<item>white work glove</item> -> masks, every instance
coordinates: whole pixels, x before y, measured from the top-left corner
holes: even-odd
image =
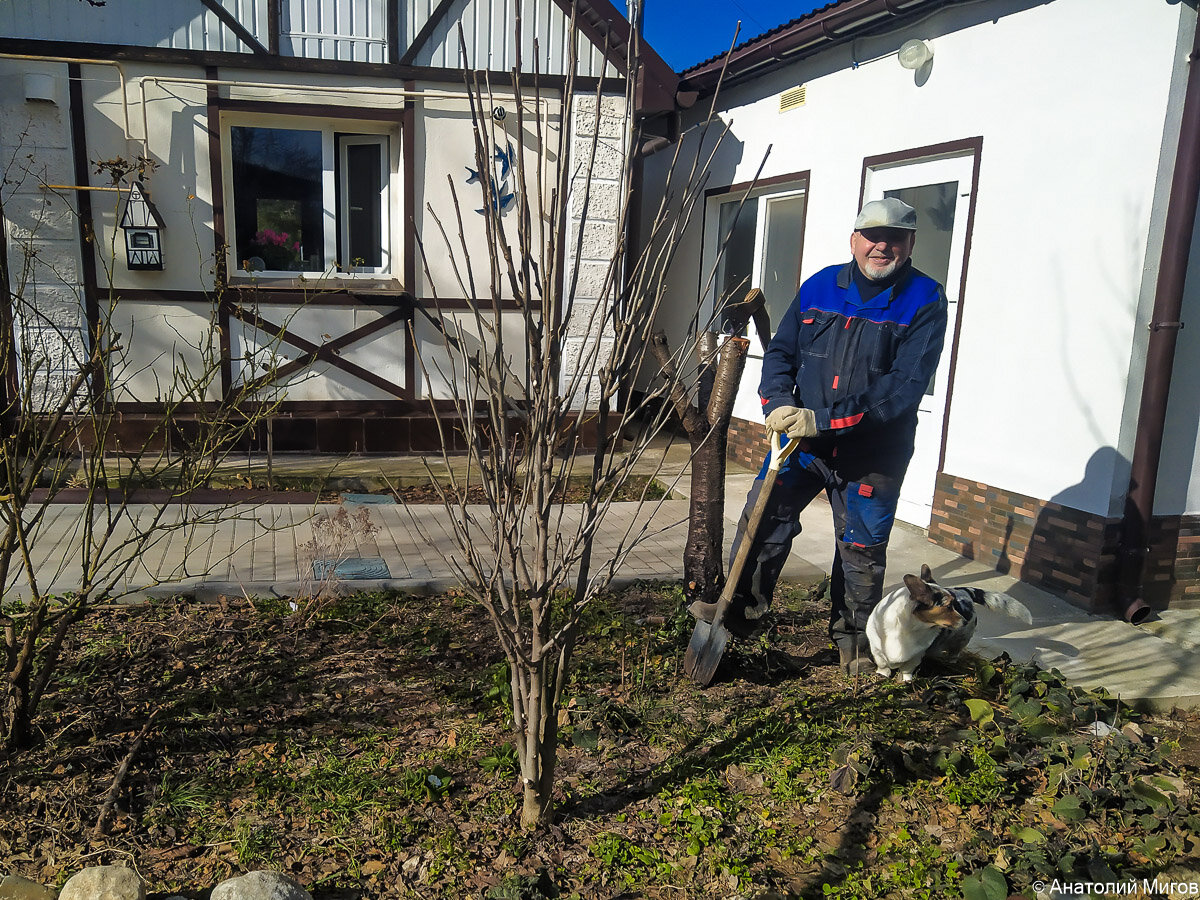
[[[766,417],[765,424],[768,430],[784,434],[790,439],[797,439],[813,437],[817,436],[818,432],[815,421],[815,413],[810,409],[785,406],[774,410]]]

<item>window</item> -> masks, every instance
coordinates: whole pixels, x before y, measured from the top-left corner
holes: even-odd
[[[314,127],[293,127],[291,118],[277,124],[231,124],[228,129],[228,168],[232,197],[232,246],[234,268],[251,272],[320,274],[329,272],[379,274],[391,273],[392,148],[399,143],[382,128],[362,124],[362,131],[354,130],[356,123],[337,122]]]
[[[798,290],[800,281],[800,263],[806,204],[806,192],[794,185],[786,188],[769,187],[757,189],[746,198],[740,190],[717,197],[717,227],[712,246],[714,257],[724,243],[725,253],[717,267],[714,301],[719,304],[740,302],[751,288],[757,287],[763,290],[773,329],[778,325]]]

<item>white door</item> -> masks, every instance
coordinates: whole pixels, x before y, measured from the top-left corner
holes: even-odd
[[[967,224],[972,200],[974,155],[910,161],[867,170],[865,201],[895,196],[917,209],[917,238],[913,256],[914,266],[944,284],[949,305],[947,335],[939,365],[919,408],[915,450],[902,489],[897,515],[900,520],[925,528],[930,524],[933,499],[942,443],[950,365],[965,254]]]

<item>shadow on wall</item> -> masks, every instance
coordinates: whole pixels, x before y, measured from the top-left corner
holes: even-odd
[[[1122,613],[1119,585],[1121,570],[1119,554],[1123,518],[1087,512],[1086,508],[1106,505],[1115,491],[1122,491],[1129,482],[1130,462],[1113,447],[1105,446],[1094,452],[1079,481],[1055,493],[1049,501],[1017,503],[1017,498],[998,504],[1013,509],[1006,516],[994,568],[999,572],[1016,574],[1021,580],[1061,596],[1076,604],[1096,613]],[[1126,515],[1134,515],[1134,510],[1127,504]]]

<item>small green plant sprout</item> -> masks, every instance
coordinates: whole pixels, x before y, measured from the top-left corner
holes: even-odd
[[[510,743],[503,743],[488,754],[480,758],[479,765],[484,771],[494,775],[506,775],[519,771],[519,761],[514,746]]]
[[[988,865],[979,871],[964,878],[962,885],[964,900],[1005,900],[1009,895],[1007,880],[1002,872],[994,866]]]
[[[975,698],[968,698],[964,702],[973,722],[979,726],[982,731],[986,725],[994,723],[994,710],[991,703],[987,700]]]

